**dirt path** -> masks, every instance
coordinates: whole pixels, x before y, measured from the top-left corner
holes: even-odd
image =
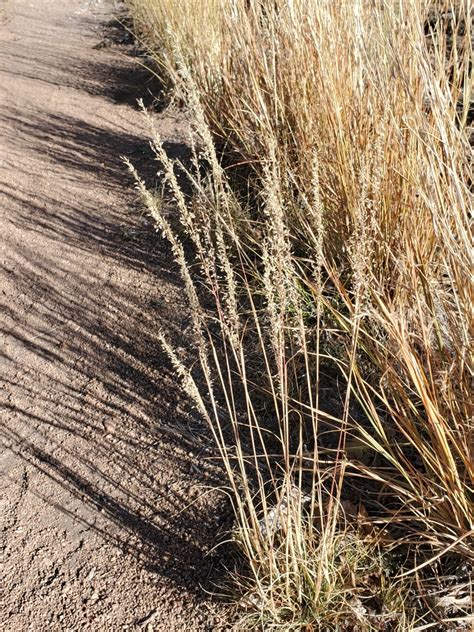
[[[104,0],[0,0],[0,204],[2,332],[2,434],[6,440],[2,456],[3,595],[0,626],[1,630],[220,630],[215,606],[200,588],[215,572],[214,556],[204,554],[214,545],[224,514],[218,501],[202,491],[213,475],[192,438],[199,435],[198,423],[190,417],[175,380],[156,343],[157,321],[179,336],[185,327],[180,289],[167,250],[138,211],[134,192],[119,156],[128,155],[138,166],[148,164],[147,136],[141,115],[133,105],[136,85],[144,80],[142,72],[123,46],[101,47],[103,23],[111,19],[111,5]],[[171,152],[182,149],[179,124],[163,114],[157,122]]]

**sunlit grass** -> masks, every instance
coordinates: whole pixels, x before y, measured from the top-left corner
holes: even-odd
[[[148,192],[135,172],[141,196],[171,245],[184,279],[194,323],[189,342],[199,357],[201,372],[187,365],[162,335],[162,341],[185,387],[208,422],[226,468],[236,520],[235,537],[246,562],[240,578],[240,603],[246,622],[269,629],[353,629],[422,630],[448,619],[447,627],[468,625],[469,593],[453,592],[455,584],[468,584],[473,552],[472,353],[471,162],[468,125],[472,83],[470,2],[277,0],[270,2],[180,2],[176,0],[132,0],[137,29],[192,110],[196,143],[192,203],[185,200],[155,131],[154,144],[181,221],[180,233],[193,242],[195,260],[187,261],[183,246],[161,211],[160,200]],[[215,146],[224,142],[246,169],[248,196],[233,187],[233,169],[224,170]],[[203,308],[192,269],[196,262],[214,309]],[[197,162],[208,165],[205,176]]]

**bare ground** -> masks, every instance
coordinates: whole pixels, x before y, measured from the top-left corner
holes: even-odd
[[[134,100],[144,74],[126,48],[103,39],[103,25],[112,19],[112,5],[104,0],[0,0],[0,202],[2,333],[2,434],[4,438],[1,512],[4,556],[0,629],[5,630],[221,630],[222,609],[202,589],[217,577],[219,554],[207,554],[220,535],[227,514],[219,495],[205,493],[217,474],[206,458],[199,422],[192,418],[175,378],[156,344],[157,325],[165,326],[176,339],[185,332],[185,309],[169,252],[138,209],[134,189],[119,156],[126,155],[143,168],[149,163],[147,132]],[[156,122],[170,152],[177,154],[183,149],[181,124],[168,114],[160,114]]]

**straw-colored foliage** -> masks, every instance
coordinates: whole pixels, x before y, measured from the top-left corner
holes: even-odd
[[[235,538],[246,561],[238,580],[243,629],[370,630],[463,629],[469,617],[469,570],[473,557],[473,460],[471,393],[472,368],[472,289],[471,266],[472,150],[469,130],[472,81],[471,2],[436,2],[429,0],[130,0],[137,31],[192,112],[195,164],[188,169],[194,192],[189,200],[183,195],[156,131],[153,139],[167,185],[164,195],[173,198],[182,227],[177,231],[162,213],[160,199],[149,192],[135,173],[143,199],[170,243],[184,278],[194,322],[189,342],[199,356],[201,371],[187,365],[163,335],[161,339],[188,392],[208,422],[226,469],[236,521]],[[177,234],[194,244],[190,261]]]

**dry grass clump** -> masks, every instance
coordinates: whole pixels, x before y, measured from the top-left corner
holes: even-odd
[[[474,472],[471,395],[472,372],[471,150],[469,137],[472,72],[470,2],[292,0],[212,2],[132,0],[138,26],[192,109],[196,137],[193,202],[186,201],[155,131],[154,146],[178,212],[183,236],[193,243],[195,261],[186,260],[184,246],[162,212],[160,202],[135,175],[146,205],[171,244],[184,279],[193,318],[191,341],[200,359],[200,371],[188,366],[162,335],[162,341],[186,388],[209,423],[227,471],[237,527],[235,536],[246,561],[246,572],[240,578],[247,625],[261,625],[265,629],[414,630],[468,627],[474,519],[473,512]],[[224,140],[248,167],[248,197],[232,186],[232,172],[223,169],[215,146]],[[198,262],[206,307],[211,297],[214,310],[205,309],[192,267]]]

